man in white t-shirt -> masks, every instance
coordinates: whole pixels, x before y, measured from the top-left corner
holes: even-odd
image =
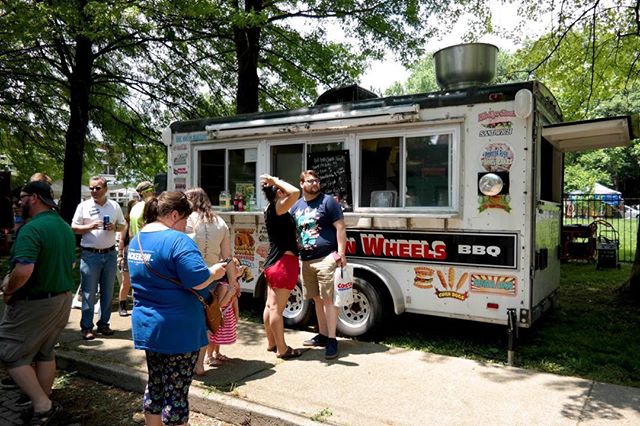
[[[97,333],[108,336],[114,333],[109,326],[112,299],[117,266],[117,253],[115,245],[115,233],[123,230],[125,223],[121,208],[115,201],[107,199],[107,182],[103,177],[95,176],[90,178],[89,185],[92,198],[79,204],[72,220],[72,228],[75,233],[82,235],[81,244],[82,248],[80,270],[81,275],[82,313],[80,324],[83,339],[90,340],[96,338],[93,329],[94,306],[98,287],[100,291],[100,318],[97,323]]]

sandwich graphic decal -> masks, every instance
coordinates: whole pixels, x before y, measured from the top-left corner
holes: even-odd
[[[516,117],[514,111],[513,111],[503,109],[498,111],[491,110],[482,112],[478,115],[478,122],[484,129],[480,130],[479,135],[480,137],[503,136],[510,136],[513,132],[513,121]]]
[[[414,268],[415,275],[414,280],[413,286],[417,288],[426,289],[433,288],[434,270],[431,268],[423,266],[419,266]]]
[[[448,267],[446,276],[441,270],[436,270],[441,290],[436,287],[435,292],[436,296],[441,299],[444,298],[452,298],[461,301],[467,300],[468,295],[468,291],[461,292],[465,290],[469,275],[467,272],[462,273],[459,277],[456,277],[456,270],[452,267]]]

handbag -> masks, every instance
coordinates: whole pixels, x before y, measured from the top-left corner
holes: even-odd
[[[351,305],[353,302],[353,282],[348,270],[347,267],[337,267],[334,273],[333,305],[337,307],[343,307]]]
[[[212,290],[209,290],[212,300],[209,304],[199,293],[192,289],[187,289],[195,295],[203,306],[204,310],[206,324],[209,331],[214,334],[218,331],[218,329],[224,325],[224,320],[220,305]],[[143,253],[140,241],[140,236],[138,232],[137,239],[139,248],[143,262],[149,271],[157,276],[174,283],[179,286],[184,288],[181,282],[171,277],[166,276],[154,270],[148,263]]]

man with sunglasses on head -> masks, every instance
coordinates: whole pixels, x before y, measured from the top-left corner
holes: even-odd
[[[303,346],[316,346],[325,347],[325,359],[332,359],[338,357],[338,346],[336,338],[336,331],[338,316],[338,308],[333,305],[334,270],[339,266],[346,266],[346,229],[341,207],[332,196],[322,193],[320,189],[320,181],[315,171],[307,170],[300,174],[300,185],[304,195],[291,207],[291,213],[296,224],[301,262],[301,273],[304,298],[314,300],[319,333],[314,337],[304,342]]]
[[[90,177],[89,186],[92,198],[79,204],[72,220],[72,228],[75,233],[82,235],[80,244],[82,249],[80,267],[82,302],[82,312],[80,324],[83,339],[92,341],[95,337],[93,330],[94,306],[98,289],[100,293],[100,318],[97,323],[97,333],[106,336],[114,335],[113,331],[109,326],[112,299],[117,267],[117,257],[115,233],[123,230],[125,226],[124,216],[120,206],[114,201],[107,198],[108,189],[106,180],[99,176]]]

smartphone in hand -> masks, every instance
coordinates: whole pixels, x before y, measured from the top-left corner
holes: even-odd
[[[218,262],[219,263],[224,263],[225,265],[228,264],[233,261],[233,258],[232,257],[228,257],[228,258],[223,259]]]

